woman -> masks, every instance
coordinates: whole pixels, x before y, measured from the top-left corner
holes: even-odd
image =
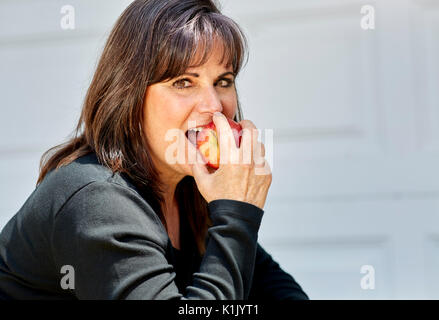
[[[230,19],[224,16],[210,0],[136,0],[124,11],[112,30],[87,93],[75,137],[66,143],[48,150],[42,157],[37,187],[19,211],[3,229],[0,238],[0,296],[6,299],[307,299],[306,295],[290,275],[285,272],[257,242],[257,233],[261,222],[265,200],[271,181],[271,174],[255,174],[255,168],[266,164],[224,162],[217,171],[209,170],[203,163],[189,161],[189,152],[198,152],[184,135],[177,143],[184,146],[185,161],[172,163],[165,157],[172,143],[166,137],[169,130],[178,129],[185,133],[195,121],[197,126],[214,121],[219,134],[220,145],[233,134],[226,118],[239,121],[244,131],[240,148],[231,147],[230,155],[242,155],[243,146],[250,146],[258,138],[244,132],[255,127],[249,120],[242,120],[234,81],[241,68],[245,51],[245,39],[238,26]]]

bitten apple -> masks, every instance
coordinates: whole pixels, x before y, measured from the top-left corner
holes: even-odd
[[[195,145],[202,155],[208,166],[215,169],[219,169],[220,155],[220,151],[218,137],[215,125],[213,121],[208,124],[203,126],[198,127],[189,129],[187,135],[190,141]],[[230,119],[227,119],[232,130],[234,137],[236,146],[239,147],[241,142],[242,128],[240,124]],[[189,132],[194,130],[195,135]]]

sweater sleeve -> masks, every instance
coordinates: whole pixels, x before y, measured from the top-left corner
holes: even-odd
[[[110,182],[92,182],[75,193],[65,204],[53,219],[52,249],[56,268],[61,269],[65,264],[74,268],[74,295],[80,299],[146,299],[150,300],[191,299],[245,299],[249,294],[256,254],[257,234],[264,211],[248,203],[230,200],[216,200],[209,203],[210,216],[213,224],[208,230],[209,238],[204,256],[198,271],[193,274],[192,282],[184,292],[179,292],[174,280],[176,276],[173,266],[167,261],[166,254],[169,238],[163,225],[148,203],[134,191],[126,187]]]
[[[257,250],[252,287],[249,296],[249,300],[261,300],[265,301],[276,300],[308,300],[309,298],[292,276],[281,269],[279,265],[272,257],[272,256],[265,251],[260,244],[257,244]]]

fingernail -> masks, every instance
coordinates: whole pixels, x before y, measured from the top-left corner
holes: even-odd
[[[214,116],[220,116],[223,114],[220,112],[216,112],[215,111]]]

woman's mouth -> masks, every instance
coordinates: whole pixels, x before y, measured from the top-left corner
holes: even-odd
[[[197,135],[204,129],[201,127],[197,127],[195,128],[191,128],[186,131],[185,135],[188,140],[194,145],[196,146],[197,145],[196,140],[197,142]]]
[[[208,166],[214,169],[218,169],[219,167],[220,154],[218,136],[214,122],[213,121],[208,124],[188,129],[185,134],[187,139],[197,148],[206,161]],[[242,131],[241,125],[230,119],[227,119],[232,130],[234,139],[235,141],[236,147],[240,147]]]

